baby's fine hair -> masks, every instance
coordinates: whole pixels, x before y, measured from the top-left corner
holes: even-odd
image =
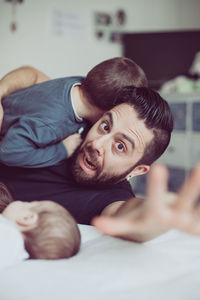
[[[32,259],[61,259],[70,257],[74,255],[78,252],[80,247],[81,237],[79,229],[77,224],[75,220],[65,208],[55,202],[49,201],[52,208],[37,211],[37,208],[30,208],[38,213],[38,223],[36,227],[28,231],[23,232],[24,242],[25,247],[27,251]],[[0,181],[0,213],[13,201],[15,201],[7,187],[2,183]]]
[[[79,229],[77,223],[64,207],[54,202],[50,204],[54,207],[52,211],[46,210],[42,211],[38,213],[38,223],[37,227],[31,230],[27,231],[23,233],[24,237],[25,247],[31,258],[44,259],[57,259],[68,258],[74,255],[79,251],[81,238]]]
[[[148,87],[148,81],[144,71],[143,71],[141,67],[136,64],[133,60],[123,57],[117,57],[110,59],[106,60],[97,65],[89,71],[82,83],[82,88],[83,92],[88,100],[89,101],[96,106],[104,110],[109,110],[113,108],[114,104],[113,102],[116,97],[118,93],[123,87],[132,85],[135,87]]]

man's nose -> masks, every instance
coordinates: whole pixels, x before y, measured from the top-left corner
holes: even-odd
[[[93,150],[95,150],[99,156],[103,155],[105,151],[106,145],[108,142],[108,137],[109,139],[108,135],[104,135],[106,136],[102,136],[95,139],[91,142],[91,147],[92,145]]]

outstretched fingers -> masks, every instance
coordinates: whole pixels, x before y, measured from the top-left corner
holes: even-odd
[[[178,194],[178,197],[176,206],[179,211],[183,211],[188,212],[194,209],[195,203],[198,198],[200,195],[200,165],[197,165],[191,172],[188,178],[184,183]]]
[[[147,195],[146,206],[149,212],[153,212],[160,211],[160,212],[165,208],[165,204],[167,195],[168,172],[165,166],[160,164],[156,164],[154,165],[153,165],[149,175],[148,177],[147,186]]]
[[[178,198],[177,200],[176,207],[175,207],[178,214],[177,223],[177,228],[183,231],[185,231],[191,234],[198,235],[200,235],[200,212],[199,205],[195,205],[199,196],[200,196],[200,165],[197,165],[191,172],[189,176],[183,185],[178,194]]]
[[[174,228],[193,234],[200,235],[200,204],[195,206],[196,201],[200,193],[200,165],[194,168],[187,180],[185,182],[177,195],[173,204],[169,203],[169,195],[167,187],[168,177],[167,169],[163,165],[157,164],[152,167],[152,168],[148,178],[147,191],[147,199],[144,201],[139,201],[139,199],[131,199],[124,203],[119,211],[113,217],[101,216],[93,219],[92,224],[105,234],[113,236],[117,236],[128,239],[140,241],[144,241],[157,235],[162,231]]]

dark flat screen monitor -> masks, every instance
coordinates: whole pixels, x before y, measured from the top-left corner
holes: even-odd
[[[150,87],[157,89],[165,82],[179,75],[187,75],[195,55],[200,49],[200,30],[195,30],[189,31],[156,32],[150,33],[128,33],[123,35],[123,56],[133,59],[138,64],[143,68],[148,78]]]

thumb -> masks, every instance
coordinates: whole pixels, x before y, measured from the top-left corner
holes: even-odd
[[[96,227],[99,231],[107,235],[113,236],[117,236],[122,234],[125,232],[130,230],[130,225],[128,224],[122,220],[113,217],[101,216],[100,217],[96,217],[91,221],[92,225]]]

